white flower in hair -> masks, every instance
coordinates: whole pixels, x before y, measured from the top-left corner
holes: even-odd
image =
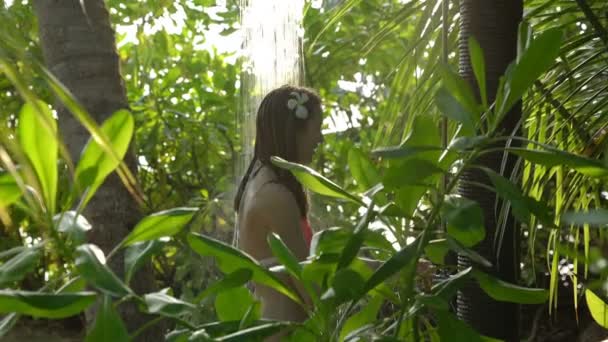
[[[289,94],[292,95],[296,98],[289,99],[287,103],[287,107],[291,110],[295,110],[295,116],[300,119],[308,119],[308,110],[304,105],[309,99],[307,94],[297,92],[293,92]]]

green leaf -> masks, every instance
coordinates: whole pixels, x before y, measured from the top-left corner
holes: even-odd
[[[251,306],[254,302],[254,299],[248,289],[244,287],[237,287],[217,294],[215,301],[215,310],[218,318],[222,321],[228,321],[241,320]]]
[[[343,268],[349,265],[356,257],[359,252],[364,241],[365,233],[372,219],[375,217],[373,209],[375,205],[375,201],[373,198],[368,207],[364,216],[360,221],[344,247],[339,260],[337,267],[338,270]]]
[[[584,226],[582,225],[598,226],[600,227],[608,224],[608,209],[599,208],[598,209],[594,209],[583,212],[571,212],[573,211],[565,212],[561,217],[561,224],[567,226],[571,225]]]
[[[457,318],[452,314],[448,312],[440,310],[434,311],[434,313],[438,320],[438,328],[441,341],[460,342],[481,342],[485,340],[478,333],[465,323]]]
[[[469,267],[465,269],[436,284],[432,287],[431,291],[433,295],[442,299],[447,302],[448,302],[455,296],[457,292],[465,283],[465,282],[469,277],[473,267]]]
[[[463,127],[466,133],[463,135],[473,135],[475,132],[476,121],[475,117],[460,104],[445,88],[440,87],[435,95],[435,103],[442,114],[449,119],[453,120],[463,125]]]
[[[364,191],[371,188],[376,184],[380,182],[380,176],[376,168],[365,154],[359,148],[351,148],[348,153],[348,166],[353,178],[355,179],[360,190]]]
[[[330,298],[335,298],[340,303],[353,299],[359,298],[362,294],[363,287],[365,283],[365,279],[359,273],[352,269],[348,268],[344,268],[337,271],[332,281],[331,288],[322,295],[321,299],[326,300]]]
[[[87,204],[107,176],[119,166],[120,161],[107,154],[95,139],[90,139],[84,148],[75,171],[75,181],[80,191],[87,190],[82,201],[83,206]],[[122,109],[115,113],[102,124],[100,131],[107,139],[116,156],[121,159],[125,156],[129,146],[133,132],[134,126],[134,121],[130,112],[126,110]]]
[[[363,205],[362,200],[356,196],[349,193],[333,182],[307,166],[289,162],[278,157],[272,157],[272,163],[277,166],[291,172],[298,180],[302,185],[312,191],[322,195],[349,200],[355,203]]]
[[[24,277],[36,267],[41,256],[40,250],[37,248],[27,248],[1,265],[0,266],[0,287],[5,287],[24,278]]]
[[[435,146],[395,146],[391,147],[385,147],[376,149],[372,152],[374,156],[381,157],[387,159],[395,159],[408,158],[416,156],[422,158],[421,156],[427,155],[430,153],[434,155],[443,150],[441,147]]]
[[[108,267],[105,263],[105,257],[103,251],[96,246],[91,244],[86,244],[79,246],[76,250],[76,254],[75,265],[81,275],[92,285],[101,291],[109,295],[116,297],[122,297],[126,295],[132,294],[131,289],[126,286]]]
[[[273,254],[286,268],[296,279],[300,279],[302,271],[302,266],[300,265],[298,260],[292,253],[282,240],[278,234],[274,233],[268,235],[268,242],[270,247]]]
[[[585,296],[588,307],[592,317],[602,328],[608,329],[608,306],[606,303],[590,290],[586,289],[585,292]]]
[[[468,257],[472,261],[486,267],[491,267],[492,265],[488,260],[475,251],[466,247],[456,240],[450,236],[447,236],[446,241],[449,248],[455,252]]]
[[[447,66],[441,64],[439,71],[442,77],[442,81],[443,86],[452,97],[456,99],[456,101],[462,105],[466,111],[472,114],[474,119],[473,122],[476,122],[480,116],[478,105],[473,92],[469,84],[459,75],[453,71]]]
[[[346,336],[352,332],[368,324],[375,322],[378,313],[384,301],[381,296],[372,296],[369,300],[364,306],[362,306],[361,310],[355,314],[349,317],[344,324],[340,332],[340,336],[339,341],[344,341]]]
[[[132,278],[135,273],[141,266],[145,264],[148,258],[152,255],[160,251],[163,245],[163,243],[158,240],[151,240],[143,242],[132,244],[125,249],[124,259],[125,271],[125,283],[129,284]]]
[[[438,240],[433,240],[429,242],[429,243],[425,248],[425,254],[428,259],[434,263],[442,265],[445,263],[445,257],[449,251],[449,247],[446,239],[436,239]]]
[[[485,237],[485,229],[482,209],[476,202],[456,195],[448,195],[441,209],[443,218],[447,225],[447,230],[448,234],[465,246],[471,247],[482,241]]]
[[[28,102],[24,104],[19,115],[18,136],[20,145],[24,153],[30,161],[39,181],[45,203],[50,213],[54,212],[56,199],[58,173],[57,166],[58,156],[57,125],[55,120],[48,105],[40,100],[34,103]]]
[[[477,82],[479,89],[482,102],[484,108],[488,108],[487,97],[486,79],[485,72],[485,64],[484,55],[482,50],[479,44],[473,36],[469,36],[468,45],[471,63]]]
[[[253,276],[253,272],[249,269],[242,268],[228,274],[222,279],[214,283],[207,287],[204,291],[199,294],[193,302],[195,303],[199,303],[206,298],[221,292],[227,290],[245,285]]]
[[[72,316],[81,312],[95,301],[96,295],[94,292],[84,292],[53,294],[27,291],[11,290],[0,290],[0,313],[16,313],[33,316],[34,317],[58,319]]]
[[[299,296],[290,288],[284,284],[273,274],[268,270],[259,264],[257,260],[245,253],[221,241],[210,238],[200,234],[190,233],[187,238],[189,244],[192,249],[201,255],[215,257],[219,267],[224,273],[230,273],[242,268],[251,270],[253,273],[252,279],[256,282],[268,286],[290,298],[296,302],[301,303]]]
[[[494,186],[497,193],[506,200],[510,202],[514,216],[521,222],[529,222],[531,213],[547,226],[552,226],[552,220],[548,210],[550,210],[545,203],[536,200],[523,194],[520,189],[504,177],[489,169],[484,169]]]
[[[187,312],[196,310],[196,306],[193,305],[175,298],[167,294],[168,288],[157,292],[144,295],[144,299],[149,313],[169,317],[178,317]]]
[[[54,216],[53,219],[55,226],[58,231],[66,234],[77,244],[83,243],[86,238],[86,234],[92,227],[88,220],[84,216],[79,214],[75,211],[65,211],[67,212],[60,213]]]
[[[237,331],[237,332],[217,338],[216,341],[227,342],[254,341],[261,341],[265,338],[273,335],[284,329],[290,328],[295,323],[285,322],[274,322],[272,323],[268,323]]]
[[[420,243],[419,238],[417,240],[401,249],[382,264],[371,276],[367,281],[361,293],[366,293],[374,288],[404,268],[413,266],[417,260],[416,256],[417,246]]]
[[[128,332],[121,318],[115,309],[113,305],[111,297],[106,295],[103,299],[101,306],[97,311],[94,326],[86,337],[85,342],[104,342],[108,341],[117,342],[126,342],[130,341]]]
[[[520,148],[510,148],[509,151],[533,163],[549,167],[565,165],[587,176],[597,178],[603,178],[608,176],[608,168],[598,161],[563,151],[551,149],[542,151]]]
[[[386,187],[395,188],[400,188],[409,185],[421,185],[425,184],[424,181],[433,175],[443,173],[443,170],[434,163],[423,159],[410,159],[391,165],[384,176],[383,183]]]
[[[134,243],[156,239],[163,237],[173,236],[182,230],[187,223],[191,220],[194,214],[199,209],[180,207],[158,212],[150,215],[141,220],[124,240],[123,245],[128,246]]]
[[[558,28],[553,28],[545,31],[532,41],[506,78],[504,89],[504,103],[497,103],[498,113],[501,115],[509,111],[516,102],[520,100],[525,92],[531,87],[535,80],[554,64],[560,50],[562,37],[562,31]]]
[[[500,301],[524,304],[541,304],[546,302],[549,297],[549,291],[545,289],[523,287],[505,282],[478,270],[473,270],[472,274],[477,280],[481,288],[491,297],[496,300]]]
[[[16,201],[21,197],[21,191],[17,183],[14,178],[10,173],[6,172],[0,172],[0,208],[6,207],[10,205]]]

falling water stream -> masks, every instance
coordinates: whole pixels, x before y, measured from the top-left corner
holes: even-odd
[[[255,120],[258,106],[266,93],[275,88],[284,84],[301,84],[304,74],[301,60],[303,31],[302,23],[304,0],[240,0],[241,28],[243,36],[242,52],[243,56],[243,71],[241,81],[241,105],[237,120],[238,130],[240,134],[241,153],[236,167],[237,179],[240,180],[253,155],[253,151],[255,135]]]

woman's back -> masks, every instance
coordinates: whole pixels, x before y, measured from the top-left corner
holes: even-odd
[[[243,193],[239,214],[237,218],[238,240],[238,248],[249,254],[266,266],[270,266],[276,263],[267,242],[267,236],[272,233],[277,233],[298,259],[302,260],[309,254],[300,226],[300,215],[296,201],[292,193],[284,186],[276,181],[276,176],[271,168],[256,164],[257,171],[253,172]],[[302,321],[307,317],[301,306],[288,298],[265,286],[255,283],[255,296],[262,301],[264,318],[297,321]],[[295,290],[296,286],[287,275],[280,275],[281,279]]]

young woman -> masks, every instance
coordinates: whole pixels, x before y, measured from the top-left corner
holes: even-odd
[[[312,160],[316,147],[323,142],[321,131],[322,119],[321,101],[318,95],[310,89],[293,86],[283,86],[268,93],[262,101],[257,114],[257,126],[254,156],[239,186],[234,205],[237,212],[238,247],[258,260],[265,266],[271,266],[276,263],[267,241],[267,236],[272,233],[278,234],[295,256],[301,260],[307,257],[312,234],[307,218],[308,207],[307,196],[302,186],[291,173],[272,165],[270,158],[274,155],[289,161],[308,165]],[[254,284],[254,295],[262,301],[262,314],[263,318],[293,321],[302,321],[306,319],[306,314],[302,307],[285,296],[260,284]],[[305,298],[301,285],[284,274],[281,278]]]

